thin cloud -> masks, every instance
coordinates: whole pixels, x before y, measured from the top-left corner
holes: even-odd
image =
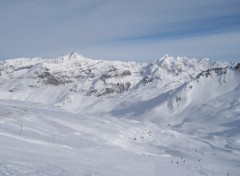
[[[219,41],[216,37],[227,36],[230,34],[233,40],[240,37],[238,32],[240,29],[240,2],[237,0],[214,0],[210,1],[202,0],[171,0],[167,1],[151,0],[147,1],[143,0],[122,1],[108,0],[91,0],[87,1],[81,0],[54,0],[50,1],[46,0],[37,1],[25,0],[20,1],[16,0],[10,1],[0,1],[0,19],[1,23],[0,34],[0,58],[41,56],[42,57],[56,57],[61,54],[76,51],[90,57],[107,59],[116,58],[125,60],[130,59],[138,59],[157,58],[165,53],[181,55],[182,54],[194,56],[194,51],[196,57],[200,56],[198,50],[187,50],[187,46],[195,45],[203,52],[204,56],[216,58],[220,56],[226,56],[232,43],[237,43],[230,40],[219,46],[219,50],[210,51],[208,47],[196,42],[206,42],[209,36],[212,40]],[[230,52],[235,53],[234,57],[240,56],[240,51],[233,46]],[[174,45],[184,40],[191,43],[188,44],[176,46]]]
[[[132,36],[125,38],[117,38],[110,41],[115,42],[121,42],[125,41],[131,42],[148,41],[157,41],[162,40],[160,41],[173,40],[183,38],[202,36],[210,35],[213,34],[218,33],[222,33],[240,30],[240,14],[233,14],[235,15],[230,15],[226,16],[210,18],[202,19],[198,20],[184,21],[179,22],[179,23],[170,24],[169,23],[168,28],[161,29],[160,27],[159,31],[148,34],[139,35],[135,36],[130,35]]]

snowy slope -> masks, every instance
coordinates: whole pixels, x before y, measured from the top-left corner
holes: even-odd
[[[229,174],[237,176],[239,172],[239,138],[235,138],[236,141],[231,141],[232,146],[224,147],[226,141],[214,137],[214,140],[210,138],[206,138],[197,133],[191,133],[170,126],[162,127],[148,121],[136,121],[127,119],[117,118],[111,116],[89,115],[78,113],[73,113],[52,107],[45,106],[37,104],[12,101],[5,100],[0,103],[0,112],[1,116],[0,127],[0,140],[1,144],[0,153],[0,175],[16,175],[20,176],[31,175],[110,175],[164,175],[168,176],[177,175],[191,175],[195,176],[206,175],[225,175]]]
[[[168,176],[187,175],[191,176],[210,175],[228,175],[239,176],[240,170],[240,64],[232,64],[220,62],[212,62],[207,59],[198,60],[181,57],[174,58],[167,56],[150,63],[143,63],[93,60],[85,58],[75,53],[53,59],[45,60],[40,58],[26,59],[13,59],[0,62],[0,175],[86,175],[164,175]]]

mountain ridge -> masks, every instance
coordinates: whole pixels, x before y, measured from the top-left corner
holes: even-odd
[[[199,60],[194,58],[190,59],[185,57],[173,57],[166,55],[159,59],[149,63],[126,62],[116,61],[92,60],[72,52],[67,55],[58,57],[57,59],[23,58],[13,59],[0,62],[0,83],[1,87],[0,94],[2,99],[11,99],[25,101],[30,101],[44,103],[61,106],[67,102],[71,104],[71,97],[80,96],[110,97],[127,92],[142,89],[147,90],[143,87],[155,87],[160,90],[168,91],[177,88],[186,83],[208,74],[213,70],[218,71],[234,67],[234,65],[226,62],[213,62],[206,58]],[[51,101],[47,97],[52,97]]]

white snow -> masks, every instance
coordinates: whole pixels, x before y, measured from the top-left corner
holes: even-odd
[[[233,65],[221,62],[214,63],[207,59],[201,60],[166,56],[149,64],[143,63],[95,60],[87,59],[75,52],[57,59],[25,58],[0,61],[0,176],[11,175],[24,176],[28,175],[45,176],[55,175],[64,176],[116,175],[177,176],[199,176],[203,175],[212,176],[238,176],[240,171],[240,71]],[[132,84],[128,90],[121,89],[120,83],[128,83]],[[106,88],[112,89],[113,92],[103,94]],[[53,77],[60,82],[51,82]],[[223,71],[216,70],[212,68],[222,68]],[[202,72],[202,77],[198,75]]]

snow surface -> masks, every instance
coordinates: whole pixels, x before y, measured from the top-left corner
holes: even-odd
[[[0,176],[11,175],[23,176],[27,175],[46,176],[54,175],[65,176],[133,175],[194,176],[225,176],[229,175],[238,176],[240,172],[240,65],[220,62],[214,63],[207,59],[198,60],[181,57],[174,58],[167,56],[150,63],[143,63],[93,60],[84,58],[76,53],[72,53],[55,59],[25,58],[0,61]],[[130,82],[130,87],[126,89],[126,82]]]

